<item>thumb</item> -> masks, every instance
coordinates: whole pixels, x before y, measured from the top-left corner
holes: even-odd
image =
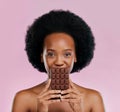
[[[48,79],[45,86],[45,90],[44,88],[45,91],[48,90],[49,87],[51,82],[51,79]]]

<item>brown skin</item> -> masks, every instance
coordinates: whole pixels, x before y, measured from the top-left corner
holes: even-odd
[[[48,78],[48,80],[36,86],[26,90],[21,91],[17,93],[14,100],[12,112],[105,112],[103,103],[101,95],[97,91],[89,89],[79,86],[71,81],[71,78],[70,81],[69,79],[70,85],[69,89],[63,91],[57,90],[52,90],[50,89],[50,85],[51,79]],[[73,67],[75,62],[77,62],[77,61],[75,53],[75,44],[71,36],[68,35],[64,33],[54,33],[49,35],[45,38],[44,45],[43,54],[41,54],[41,60],[44,64],[47,71],[48,72],[49,70],[50,67],[55,67],[59,68],[68,67],[68,65],[71,69],[71,71]],[[58,99],[54,100],[50,100],[50,98],[54,98],[56,97],[60,97],[61,100]],[[64,94],[69,93],[66,95],[62,96],[59,94],[55,94],[58,93]],[[48,77],[49,77],[49,73],[48,73]]]

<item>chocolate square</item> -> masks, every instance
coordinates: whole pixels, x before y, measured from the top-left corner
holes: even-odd
[[[50,74],[51,82],[50,86],[52,90],[65,90],[69,88],[69,68],[50,68]]]

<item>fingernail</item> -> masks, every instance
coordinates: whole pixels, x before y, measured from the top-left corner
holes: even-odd
[[[60,90],[57,92],[61,93],[61,90]]]
[[[63,92],[65,91],[61,91],[61,94],[65,93]]]

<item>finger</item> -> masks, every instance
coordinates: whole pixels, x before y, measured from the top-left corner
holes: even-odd
[[[61,95],[68,94],[72,93],[80,96],[82,95],[79,90],[75,89],[69,89],[61,91]]]
[[[49,105],[49,104],[57,102],[61,102],[61,100],[59,99],[53,99],[55,100],[50,99],[49,100],[45,100],[44,103],[45,104]]]
[[[59,98],[60,100],[61,94],[51,94],[53,95],[49,95],[45,97],[45,100],[49,100],[55,98],[53,99],[57,98],[55,99]]]
[[[48,93],[51,94],[61,94],[61,90],[49,90]]]
[[[47,103],[49,104],[57,102],[61,102],[61,99],[55,99],[53,100],[48,100]]]
[[[77,99],[61,99],[62,102],[66,102],[77,103],[79,102],[80,104],[81,101]]]
[[[43,92],[47,90],[48,90],[49,87],[51,82],[51,79],[48,79],[47,84],[46,84],[44,89]]]
[[[74,84],[70,78],[69,80],[71,88],[75,88],[74,89],[76,88]]]
[[[60,97],[62,98],[60,99],[69,99],[69,98],[73,99],[77,99],[77,95],[73,94],[68,94]]]
[[[42,103],[40,104],[44,104],[50,101],[51,102],[56,102],[61,101],[60,96],[61,95],[51,95],[46,97],[45,97],[41,99],[42,98],[37,98],[37,102]]]
[[[60,99],[57,99],[53,100],[42,100],[38,102],[45,105],[48,105],[52,103],[58,102],[62,102],[61,101]]]
[[[45,89],[48,89],[50,85],[51,81],[51,79],[48,79],[48,81],[46,85]]]
[[[72,92],[70,92],[79,96],[83,95],[82,94],[79,90],[75,89],[72,89]]]
[[[61,93],[61,94],[65,94],[72,93],[78,93],[80,92],[75,89],[70,89],[72,88],[66,90],[62,90]]]
[[[63,94],[67,94],[72,92],[72,89],[68,89],[66,90],[62,90],[61,92],[62,96]]]
[[[61,90],[48,90],[48,91],[43,93],[38,96],[38,98],[43,99],[45,97],[49,96],[53,94],[61,94]]]

